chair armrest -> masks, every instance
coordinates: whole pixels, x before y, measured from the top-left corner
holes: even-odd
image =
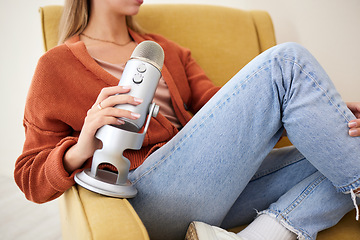
[[[89,191],[79,186],[74,186],[64,193],[60,200],[60,212],[62,225],[63,239],[109,239],[128,240],[132,239],[141,240],[149,240],[148,234],[142,222],[129,202],[125,199],[112,198],[103,196]]]
[[[276,45],[276,40],[274,28],[273,23],[271,17],[268,12],[260,10],[252,10],[251,13],[257,33],[260,51],[262,52]]]

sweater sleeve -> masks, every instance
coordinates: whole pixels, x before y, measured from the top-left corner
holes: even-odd
[[[66,123],[67,119],[71,119],[71,113],[69,113],[69,105],[66,101],[67,95],[66,91],[62,91],[62,87],[66,87],[66,84],[62,83],[59,77],[61,74],[59,60],[55,58],[43,57],[39,60],[27,97],[23,122],[25,129],[25,141],[22,154],[18,158],[15,164],[14,177],[17,184],[24,193],[27,199],[37,203],[43,203],[55,199],[74,184],[73,176],[77,171],[70,174],[64,169],[63,158],[67,150],[77,142],[77,135],[72,127]]]
[[[70,174],[64,169],[62,160],[66,150],[76,143],[77,139],[73,137],[69,137],[61,138],[66,134],[45,132],[45,133],[33,126],[29,126],[29,123],[25,123],[26,133],[26,141],[22,155],[16,160],[14,175],[16,183],[23,192],[28,200],[38,203],[43,203],[54,199],[58,197],[75,183],[73,179],[74,175],[77,171]],[[54,145],[49,142],[55,142],[60,139],[62,139],[56,144]],[[46,140],[47,144],[43,145]],[[34,147],[28,147],[32,145]]]

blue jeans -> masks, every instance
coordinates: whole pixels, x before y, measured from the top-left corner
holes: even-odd
[[[326,73],[308,51],[294,43],[279,45],[266,51],[254,59],[227,83],[193,118],[172,140],[155,152],[138,168],[130,173],[129,177],[139,191],[138,195],[130,201],[144,223],[152,239],[183,239],[187,226],[191,221],[196,220],[226,228],[248,223],[255,217],[258,211],[275,217],[287,227],[304,239],[315,239],[318,232],[334,225],[349,211],[354,207],[350,196],[343,193],[360,187],[360,138],[349,137],[347,123],[355,117],[342,101]],[[285,128],[294,147],[272,150]]]

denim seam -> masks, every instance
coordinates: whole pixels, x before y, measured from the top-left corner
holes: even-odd
[[[189,138],[197,129],[202,126],[205,121],[206,120],[211,116],[216,109],[219,109],[219,106],[225,104],[231,95],[235,95],[236,92],[240,93],[239,92],[238,90],[252,78],[257,74],[262,71],[265,67],[264,63],[262,66],[257,69],[258,70],[254,72],[246,77],[244,81],[240,83],[235,85],[232,92],[229,91],[229,93],[225,95],[222,99],[217,102],[216,106],[209,111],[208,112],[206,116],[202,118],[200,122],[196,124],[192,127],[192,131],[189,131],[189,133],[184,135],[179,141],[168,154],[162,157],[159,161],[146,171],[137,178],[133,180],[133,184],[136,184],[139,180],[140,182],[141,178],[145,176],[151,172],[155,169],[162,163],[167,160],[167,158],[179,148],[185,140]]]
[[[262,177],[267,176],[267,175],[282,169],[283,168],[289,166],[298,162],[305,159],[305,157],[299,157],[299,158],[294,160],[285,162],[281,164],[258,173],[259,174],[254,175],[251,181],[254,180],[258,179]]]
[[[321,175],[312,182],[312,184],[307,187],[297,199],[295,199],[295,201],[283,211],[280,213],[288,215],[290,213],[307,198],[312,192],[320,183],[326,179],[326,177],[322,175]]]
[[[335,187],[339,192],[348,193],[349,191],[358,189],[360,186],[360,179],[358,179],[346,185],[342,186],[335,186]]]

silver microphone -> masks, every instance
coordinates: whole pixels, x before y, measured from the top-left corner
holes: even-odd
[[[134,120],[125,118],[121,118],[126,124],[116,126],[122,129],[133,132],[138,132],[144,124],[148,111],[156,90],[159,81],[164,60],[164,51],[160,45],[152,41],[142,41],[134,50],[130,59],[126,64],[121,78],[118,85],[121,86],[131,86],[131,90],[127,94],[144,100],[141,104],[136,106],[128,104],[115,105],[116,108],[127,110],[141,115],[139,119]]]
[[[78,173],[74,177],[76,183],[92,191],[109,196],[123,198],[131,198],[136,196],[137,190],[128,179],[130,164],[130,160],[123,156],[123,152],[127,149],[140,150],[152,117],[156,117],[159,108],[155,103],[151,103],[161,75],[161,71],[164,60],[164,52],[160,45],[152,41],[144,41],[139,44],[133,52],[130,59],[126,64],[125,68],[119,83],[120,86],[131,86],[131,90],[128,94],[134,97],[143,99],[142,103],[136,106],[129,104],[119,104],[114,107],[127,110],[138,113],[142,116],[135,120],[124,118],[125,124],[121,125],[105,125],[97,130],[95,137],[102,141],[102,148],[95,151],[93,156],[91,168]],[[98,168],[103,163],[110,164],[117,169],[117,173]],[[143,132],[137,133],[145,123],[146,115],[147,119]]]

